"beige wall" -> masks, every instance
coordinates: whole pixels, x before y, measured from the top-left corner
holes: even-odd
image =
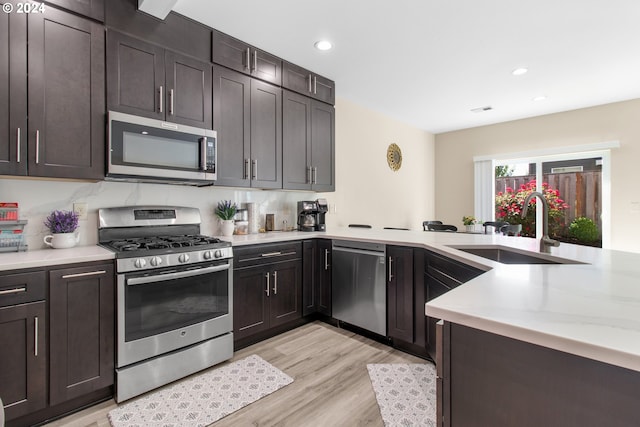
[[[346,226],[351,223],[367,223],[377,228],[388,226],[420,230],[423,219],[432,218],[435,212],[434,203],[434,139],[433,135],[360,106],[344,99],[338,98],[336,104],[336,192],[317,195],[328,199],[331,213],[327,217],[327,226]],[[388,167],[386,159],[387,146],[395,142],[402,150],[403,160],[401,169],[395,173]]]
[[[472,214],[474,209],[473,157],[492,154],[511,153],[548,148],[616,141],[620,141],[620,148],[613,149],[611,153],[612,172],[611,177],[611,220],[612,226],[611,245],[613,249],[640,252],[640,229],[637,225],[640,221],[640,188],[637,183],[640,165],[640,99],[634,100],[515,121],[435,135],[436,177],[436,216],[446,222],[461,225],[461,216]]]

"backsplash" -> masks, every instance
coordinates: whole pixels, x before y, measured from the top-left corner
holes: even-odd
[[[240,206],[247,202],[255,202],[258,206],[260,228],[264,226],[265,214],[272,212],[275,216],[275,229],[281,229],[285,219],[289,227],[295,226],[297,200],[315,200],[319,195],[309,192],[269,191],[211,187],[195,187],[175,185],[101,181],[96,183],[24,179],[0,179],[0,201],[20,203],[19,218],[30,221],[25,228],[26,240],[30,250],[45,248],[43,238],[49,233],[43,222],[46,216],[53,210],[73,210],[73,203],[88,203],[88,218],[80,221],[80,245],[92,245],[98,242],[97,232],[98,222],[97,212],[99,208],[132,205],[176,205],[200,208],[202,220],[201,230],[203,234],[220,235],[219,222],[213,212],[219,200],[231,200]]]

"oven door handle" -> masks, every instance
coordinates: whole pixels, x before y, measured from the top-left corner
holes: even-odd
[[[216,266],[184,271],[144,277],[131,278],[126,280],[126,284],[129,286],[152,283],[161,282],[168,280],[184,278],[190,277],[227,270],[230,268],[229,263],[224,265]]]

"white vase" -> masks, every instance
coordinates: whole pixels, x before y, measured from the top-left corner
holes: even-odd
[[[232,236],[234,231],[234,221],[232,220],[221,220],[221,231],[223,236]]]
[[[57,249],[70,248],[75,246],[79,241],[79,234],[76,230],[76,232],[66,233],[55,233],[44,237],[44,243],[49,246]]]

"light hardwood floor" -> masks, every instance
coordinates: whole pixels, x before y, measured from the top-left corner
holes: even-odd
[[[421,359],[345,330],[336,328],[321,322],[314,322],[236,352],[232,361],[256,354],[294,378],[293,383],[218,421],[212,426],[306,426],[384,426],[366,368],[367,363],[430,363]],[[112,400],[46,425],[50,427],[109,427],[107,413],[117,405]]]

